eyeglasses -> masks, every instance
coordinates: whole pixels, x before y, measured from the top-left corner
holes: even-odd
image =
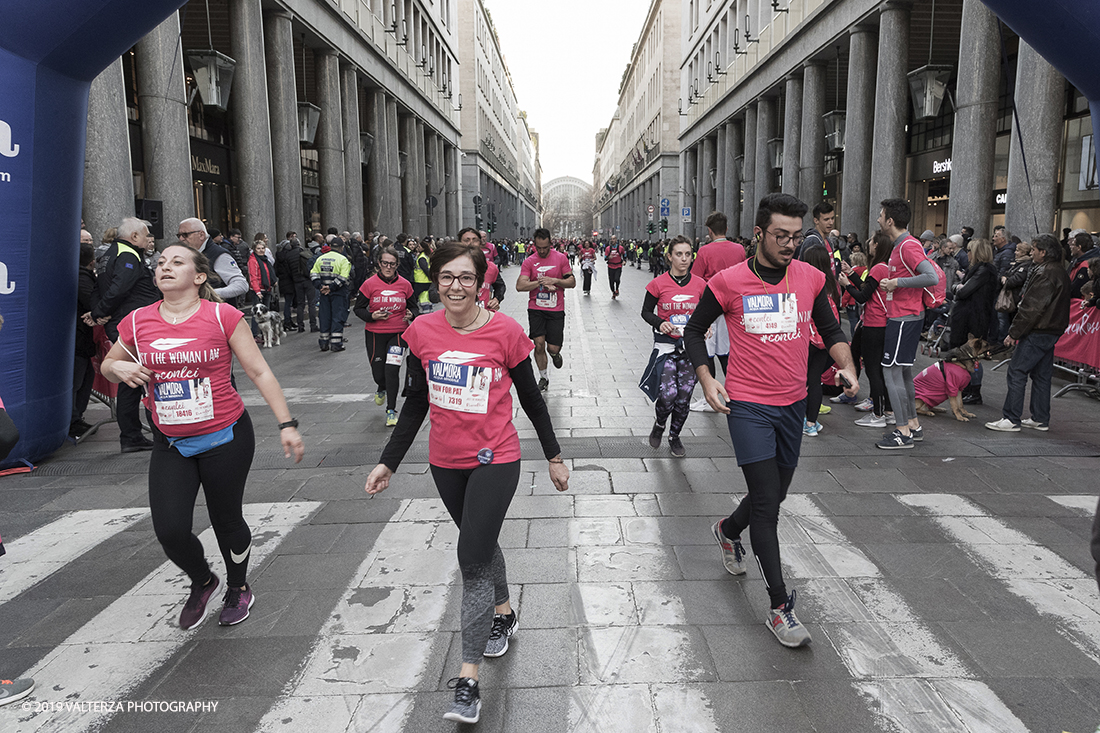
[[[450,287],[457,278],[461,286],[466,287],[473,287],[477,282],[476,276],[465,272],[457,277],[449,273],[440,273],[437,279],[439,288],[445,288]]]
[[[177,238],[184,239],[194,234],[202,233],[200,229],[188,232],[177,232]]]
[[[792,235],[782,234],[777,234],[774,232],[768,232],[775,239],[776,243],[782,246],[790,242],[797,246],[803,238],[801,233],[791,234]]]
[[[389,268],[397,267],[397,263],[395,262],[381,261],[379,266]]]

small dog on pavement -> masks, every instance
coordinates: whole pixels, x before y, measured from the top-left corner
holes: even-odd
[[[977,415],[966,410],[962,401],[962,389],[967,386],[981,355],[989,348],[984,340],[972,336],[966,343],[945,353],[944,359],[929,366],[914,378],[914,388],[916,393],[915,406],[918,415],[931,416],[944,410],[937,406],[946,399],[957,421],[966,422]]]
[[[281,338],[285,333],[282,314],[269,310],[262,302],[252,306],[252,315],[257,324],[258,328],[263,339],[263,345],[266,349],[281,345]]]

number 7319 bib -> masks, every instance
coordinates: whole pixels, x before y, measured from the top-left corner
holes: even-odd
[[[456,364],[431,360],[429,364],[428,375],[429,397],[430,403],[440,408],[467,413],[487,414],[489,390],[493,374],[493,367],[480,367],[467,364]]]

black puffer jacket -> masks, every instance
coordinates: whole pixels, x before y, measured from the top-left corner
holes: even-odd
[[[1000,288],[999,274],[993,263],[979,263],[963,277],[962,285],[956,292],[949,325],[951,329],[949,348],[955,348],[964,344],[970,334],[982,338],[987,336],[993,315],[995,300]]]

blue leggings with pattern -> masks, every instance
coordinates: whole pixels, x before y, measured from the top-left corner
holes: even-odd
[[[668,355],[661,378],[659,395],[656,404],[656,422],[663,427],[671,414],[672,418],[669,433],[670,438],[679,435],[688,416],[690,400],[696,381],[696,374],[686,353]]]

